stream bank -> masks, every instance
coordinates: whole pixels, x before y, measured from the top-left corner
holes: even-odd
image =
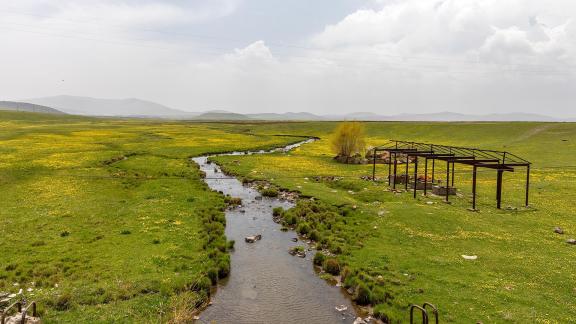
[[[231,272],[229,278],[220,282],[216,293],[212,298],[211,305],[200,316],[200,323],[339,323],[353,323],[358,316],[351,300],[341,288],[330,285],[316,274],[312,261],[315,252],[309,250],[304,258],[290,255],[287,251],[296,246],[309,246],[303,241],[293,242],[297,235],[293,231],[283,232],[280,225],[274,222],[272,215],[274,208],[279,207],[286,209],[293,208],[293,203],[282,199],[263,197],[257,190],[243,185],[238,179],[224,174],[218,165],[210,162],[208,156],[192,158],[206,175],[204,180],[211,189],[242,200],[242,205],[226,211],[226,228],[225,233],[228,239],[236,242],[234,251],[231,252]],[[235,152],[222,155],[264,154],[274,152],[286,152],[316,139],[309,139],[286,147],[269,151],[247,152]],[[245,237],[261,234],[262,239],[251,243],[245,242]]]

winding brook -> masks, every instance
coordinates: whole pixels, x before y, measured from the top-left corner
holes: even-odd
[[[285,232],[280,231],[281,226],[273,221],[272,210],[276,207],[292,208],[293,204],[286,201],[262,197],[258,191],[245,186],[237,179],[223,174],[218,166],[208,162],[208,157],[198,157],[193,159],[206,174],[206,182],[211,189],[235,197],[241,198],[243,202],[241,207],[226,211],[226,234],[229,240],[236,240],[235,249],[231,254],[231,273],[229,278],[219,284],[217,292],[212,298],[212,305],[201,314],[199,322],[204,323],[310,323],[352,323],[356,317],[354,307],[341,288],[329,285],[315,273],[312,261],[313,252],[309,252],[305,258],[289,255],[288,250],[295,245],[305,245],[304,242],[292,242],[297,236],[293,231]],[[290,150],[315,140],[312,139],[270,151],[228,153],[224,155],[262,154]],[[262,239],[252,244],[246,243],[243,238],[261,233]],[[347,309],[341,313],[334,308],[343,304]]]

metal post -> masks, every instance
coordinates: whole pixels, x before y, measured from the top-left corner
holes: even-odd
[[[408,183],[409,175],[408,177],[409,167],[409,156],[410,155],[406,154],[406,160],[405,177],[404,181],[405,183],[405,189],[407,192],[408,188]]]
[[[499,170],[501,169],[497,170],[497,193],[496,191],[497,207],[499,209],[501,209],[502,190],[502,186],[503,170]]]
[[[455,162],[452,162],[452,175],[451,186],[454,187],[454,181],[455,175],[454,177],[455,171]]]
[[[390,186],[391,182],[391,171],[392,165],[391,154],[392,153],[388,152],[388,167],[389,165],[388,172],[388,186]]]
[[[432,159],[432,167],[431,182],[434,183],[435,177],[435,159]]]
[[[397,155],[398,154],[394,153],[394,172],[393,189],[396,189],[397,175]]]
[[[373,175],[372,180],[375,181],[376,169],[376,154],[377,150],[375,149],[374,148],[373,157]]]
[[[425,168],[424,185],[424,196],[428,195],[427,194],[427,182],[428,166],[428,158],[425,158]]]
[[[527,165],[526,183],[526,189],[525,206],[528,207],[529,205],[529,195],[530,177],[530,165]]]
[[[477,168],[474,164],[473,169],[472,190],[472,209],[475,210],[476,210],[476,200],[477,182]]]
[[[417,194],[418,176],[418,156],[414,157],[416,158],[414,164],[414,189],[413,196],[415,199]]]
[[[450,163],[451,162],[447,161],[446,179],[445,190],[445,201],[448,202],[449,200],[449,196],[450,172]]]

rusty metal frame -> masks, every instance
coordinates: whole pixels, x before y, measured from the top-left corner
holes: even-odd
[[[445,199],[448,203],[450,189],[454,187],[455,177],[455,164],[471,165],[473,169],[472,192],[472,209],[476,211],[477,179],[477,168],[483,168],[496,170],[496,206],[500,210],[502,201],[503,177],[504,172],[514,172],[517,167],[526,167],[525,207],[529,205],[530,168],[531,162],[509,152],[474,148],[395,140],[390,140],[386,144],[373,148],[373,180],[376,180],[376,156],[378,152],[389,152],[388,184],[391,185],[391,178],[395,179],[392,184],[394,190],[396,189],[397,163],[398,154],[406,157],[406,177],[410,178],[408,174],[410,161],[410,157],[414,157],[414,199],[417,195],[418,173],[418,158],[425,158],[424,173],[424,195],[427,196],[428,172],[428,162],[432,159],[431,182],[435,182],[435,165],[437,160],[446,162],[446,181],[445,185],[446,193]],[[408,190],[408,178],[405,182],[405,190]],[[392,154],[394,157],[392,170]]]

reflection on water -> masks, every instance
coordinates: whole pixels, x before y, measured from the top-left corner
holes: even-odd
[[[218,290],[212,300],[213,304],[202,313],[200,323],[250,323],[352,323],[356,317],[353,307],[340,288],[331,286],[315,274],[311,260],[314,255],[310,251],[306,258],[293,257],[286,252],[290,247],[301,244],[291,241],[297,235],[293,232],[282,232],[279,225],[272,221],[272,208],[279,206],[286,208],[293,207],[290,203],[276,199],[262,198],[257,191],[243,186],[238,180],[222,174],[216,165],[207,163],[207,157],[199,157],[193,159],[207,175],[205,180],[211,189],[242,199],[243,203],[242,207],[226,212],[226,234],[229,240],[236,240],[235,249],[231,254],[231,276],[219,285]],[[244,237],[257,234],[262,234],[262,240],[251,244],[244,242]],[[340,313],[334,308],[344,304],[348,310]],[[287,150],[297,147],[300,143],[280,150]]]

